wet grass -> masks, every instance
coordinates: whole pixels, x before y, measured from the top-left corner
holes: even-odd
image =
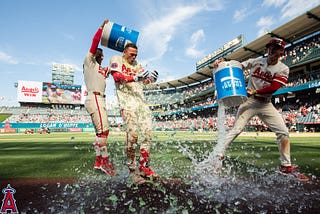
[[[53,133],[49,135],[45,134],[33,134],[28,135],[22,134],[0,134],[0,178],[76,178],[92,171],[92,166],[94,158],[94,152],[92,147],[92,143],[94,139],[94,134],[90,133]],[[189,175],[192,168],[192,161],[200,162],[208,156],[213,149],[216,141],[216,133],[164,132],[155,132],[151,153],[151,164],[158,174],[164,177],[174,177],[183,178]],[[238,165],[254,166],[259,168],[276,169],[279,164],[279,157],[278,148],[274,137],[268,137],[258,136],[248,137],[238,137],[226,154],[228,162],[237,162]],[[292,162],[299,165],[301,170],[309,174],[320,176],[320,135],[317,137],[291,137],[291,148]],[[126,165],[125,144],[125,133],[111,133],[109,139],[109,151],[110,157],[117,169],[121,172],[127,171]]]

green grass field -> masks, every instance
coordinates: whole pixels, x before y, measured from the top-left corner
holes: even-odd
[[[7,118],[11,116],[11,114],[0,114],[0,122],[2,122],[7,119]]]
[[[94,173],[92,166],[94,158],[94,152],[92,147],[92,143],[94,139],[94,133],[54,133],[50,134],[0,134],[0,178],[75,178],[80,177],[87,173]],[[207,157],[213,149],[217,135],[216,133],[164,132],[154,132],[153,144],[151,152],[151,164],[158,174],[165,177],[178,177],[182,178],[189,174],[193,167],[192,160],[201,161]],[[230,148],[227,155],[229,162],[236,162],[237,166],[242,165],[253,166],[259,169],[264,168],[269,170],[273,170],[277,168],[279,164],[279,154],[275,139],[272,134],[268,136],[252,134],[247,136],[239,136]],[[302,134],[291,136],[291,154],[293,164],[299,164],[301,171],[311,175],[320,176],[320,132],[310,136]],[[111,159],[119,172],[126,172],[125,137],[125,133],[116,133],[110,132],[108,144],[108,148]]]

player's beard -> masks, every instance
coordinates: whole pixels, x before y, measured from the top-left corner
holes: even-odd
[[[273,55],[268,55],[267,61],[269,65],[273,65],[277,64],[279,59],[279,55],[277,54],[271,54]]]

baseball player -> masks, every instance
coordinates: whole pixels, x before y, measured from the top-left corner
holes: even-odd
[[[101,26],[96,33],[93,38],[92,44],[90,49],[84,60],[83,68],[84,78],[88,94],[87,95],[85,103],[85,107],[87,111],[91,116],[92,122],[95,128],[96,136],[95,142],[93,144],[96,155],[96,159],[94,165],[94,169],[99,169],[111,176],[117,175],[116,174],[114,167],[109,160],[107,149],[107,139],[109,134],[108,125],[105,95],[106,79],[109,75],[108,71],[108,67],[103,68],[101,65],[104,56],[102,49],[98,47],[102,34],[104,26],[109,22],[105,19]]]
[[[152,171],[148,164],[149,162],[149,156],[152,133],[151,132],[152,123],[151,112],[146,102],[143,92],[144,85],[156,81],[158,77],[158,73],[154,71],[149,74],[149,72],[144,70],[142,66],[136,61],[138,50],[137,45],[130,43],[125,46],[123,53],[123,56],[113,56],[110,61],[110,70],[115,82],[116,91],[120,107],[123,120],[126,126],[127,139],[126,146],[126,150],[129,172],[129,178],[135,183],[144,183],[146,178],[155,178],[157,177],[156,173]],[[138,134],[141,134],[142,140],[140,147],[140,152],[139,167],[136,171],[136,148],[138,145]]]
[[[268,55],[267,58],[258,58],[252,59],[242,62],[243,69],[250,69],[249,80],[247,90],[249,97],[246,102],[245,102],[239,106],[234,127],[228,132],[224,146],[220,147],[216,146],[215,149],[214,154],[219,154],[216,169],[220,169],[223,155],[225,151],[237,136],[240,134],[247,123],[253,116],[257,115],[262,121],[266,123],[271,130],[276,134],[278,147],[280,155],[281,164],[279,168],[280,172],[285,173],[292,174],[300,180],[308,180],[308,177],[302,174],[297,172],[297,166],[292,166],[290,156],[290,144],[288,128],[286,126],[280,114],[276,109],[271,102],[272,94],[282,86],[286,84],[289,73],[289,68],[278,59],[284,54],[285,41],[277,38],[272,38],[266,45]],[[222,60],[217,60],[214,65],[216,68]]]

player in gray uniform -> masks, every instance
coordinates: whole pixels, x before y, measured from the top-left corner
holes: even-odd
[[[272,94],[282,86],[286,84],[289,73],[289,68],[279,60],[284,52],[285,42],[282,40],[277,38],[273,38],[266,45],[268,52],[267,58],[260,58],[250,59],[241,63],[244,69],[250,70],[249,81],[247,87],[247,92],[249,96],[246,102],[245,102],[239,106],[234,127],[228,132],[223,148],[216,146],[215,149],[214,154],[219,154],[217,158],[221,160],[221,161],[217,161],[216,169],[220,171],[222,158],[226,150],[234,140],[242,131],[245,126],[252,117],[256,115],[264,122],[265,122],[272,131],[276,134],[278,147],[280,154],[281,165],[279,170],[283,173],[289,173],[301,180],[308,180],[308,177],[302,174],[297,172],[297,166],[292,166],[290,156],[290,147],[289,132],[283,120],[281,115],[273,105],[271,101]],[[221,61],[217,60],[213,66],[217,67]]]
[[[105,93],[106,85],[106,78],[109,76],[108,67],[103,68],[101,65],[104,56],[102,48],[98,48],[104,26],[108,23],[108,20],[104,20],[104,21],[94,36],[91,47],[85,58],[83,66],[84,79],[88,93],[86,99],[85,103],[85,107],[87,111],[91,116],[92,122],[95,128],[96,136],[95,142],[93,143],[96,155],[96,159],[94,164],[94,168],[101,170],[107,174],[111,176],[117,175],[116,174],[114,167],[109,160],[107,149],[107,140],[109,133],[108,117],[106,107]]]
[[[145,72],[142,66],[137,62],[136,58],[138,51],[137,45],[130,43],[125,46],[123,53],[123,56],[113,56],[110,61],[110,71],[115,81],[116,91],[122,115],[126,128],[127,135],[126,150],[128,163],[128,167],[130,172],[129,177],[132,181],[139,184],[145,182],[144,178],[153,178],[157,177],[156,173],[149,167],[149,157],[152,133],[152,123],[151,112],[145,99],[143,91],[144,85],[156,81],[158,76],[157,72],[153,71],[149,74],[147,71]],[[140,155],[138,172],[136,169],[136,149],[138,145],[138,135],[141,135]]]

